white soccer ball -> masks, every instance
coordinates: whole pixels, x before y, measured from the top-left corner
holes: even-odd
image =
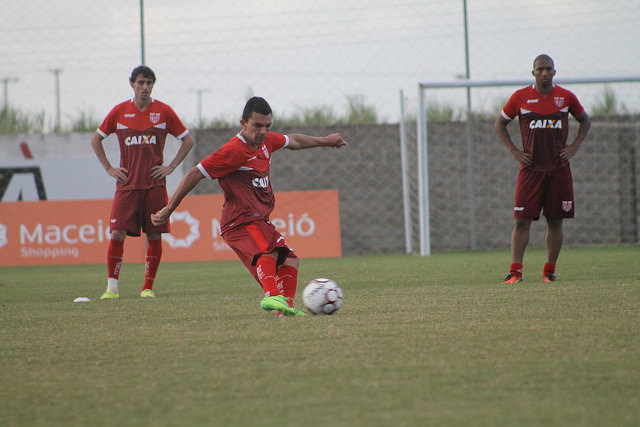
[[[336,312],[343,304],[343,292],[336,282],[330,279],[324,278],[317,278],[308,283],[303,292],[302,296],[305,307],[313,314],[322,315],[330,315]]]

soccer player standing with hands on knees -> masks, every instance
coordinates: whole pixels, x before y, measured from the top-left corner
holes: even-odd
[[[552,83],[556,72],[552,58],[545,54],[535,57],[532,74],[535,78],[535,84],[515,91],[493,125],[501,141],[520,165],[515,192],[514,215],[515,223],[511,238],[511,267],[503,283],[517,283],[523,281],[523,262],[525,250],[529,240],[529,232],[532,221],[539,219],[541,210],[546,219],[547,229],[545,238],[547,257],[543,270],[542,281],[551,282],[556,280],[555,267],[563,242],[563,218],[574,218],[574,198],[573,183],[569,161],[577,152],[588,133],[591,123],[589,116],[573,93]],[[515,147],[506,126],[517,116],[519,121],[524,150]],[[569,113],[580,123],[572,144],[567,144],[569,128]]]
[[[299,259],[270,221],[269,217],[275,206],[275,196],[269,179],[270,165],[272,154],[283,147],[294,150],[322,147],[338,148],[348,145],[339,134],[317,137],[300,134],[283,135],[271,132],[272,120],[272,111],[267,101],[259,97],[253,97],[247,101],[240,121],[241,129],[237,135],[186,173],[166,206],[150,217],[153,225],[160,226],[168,222],[172,213],[179,205],[182,200],[203,178],[217,179],[224,193],[224,202],[221,219],[221,231],[223,239],[234,251],[263,289],[264,297],[261,302],[262,309],[287,316],[305,316],[303,312],[294,308],[293,301],[297,286]]]
[[[130,77],[130,84],[134,91],[133,99],[120,103],[112,109],[91,139],[91,145],[107,174],[116,179],[116,190],[110,214],[110,239],[107,257],[108,278],[107,287],[100,299],[119,299],[118,279],[124,252],[124,243],[126,236],[140,236],[141,228],[147,238],[145,277],[141,297],[154,298],[153,283],[160,263],[162,251],[161,233],[169,232],[169,224],[155,225],[150,222],[150,215],[165,205],[168,199],[165,177],[172,173],[183,160],[194,145],[193,139],[174,111],[166,104],[150,97],[156,79],[155,74],[148,66],[140,65],[133,70]],[[120,149],[120,167],[113,167],[105,154],[102,140],[115,131]],[[169,133],[182,141],[175,158],[167,165],[162,164],[166,137]]]

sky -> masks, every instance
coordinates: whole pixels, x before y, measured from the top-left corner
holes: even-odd
[[[240,0],[233,2],[218,0],[145,0],[144,5],[144,60],[158,74],[153,96],[170,104],[188,125],[195,126],[199,118],[237,121],[247,96],[262,95],[272,104],[275,116],[290,116],[306,109],[320,108],[338,115],[345,113],[348,99],[359,99],[375,108],[381,121],[398,122],[402,92],[409,113],[416,110],[418,81],[452,81],[465,76],[465,49],[464,4],[462,0],[322,0],[272,1]],[[0,89],[10,105],[30,114],[43,114],[50,128],[54,120],[59,99],[63,126],[84,113],[101,121],[113,105],[133,96],[128,80],[131,69],[142,62],[140,0],[36,0],[22,1],[0,0],[3,23],[0,28],[0,82],[7,81]],[[529,79],[533,58],[540,53],[549,53],[556,61],[557,79],[616,76],[640,76],[640,56],[638,50],[640,35],[640,3],[636,0],[591,0],[573,1],[467,0],[470,75],[473,80]],[[473,90],[473,107],[492,112],[515,88]],[[627,108],[640,110],[640,83],[611,85]],[[604,86],[570,86],[587,107],[597,102]],[[429,94],[429,101],[456,104],[465,98],[460,90],[444,90]],[[60,96],[56,96],[56,69],[60,70],[58,77]]]

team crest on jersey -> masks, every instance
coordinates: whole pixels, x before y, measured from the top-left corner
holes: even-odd
[[[564,104],[565,98],[563,97],[554,97],[554,101],[556,106],[558,107],[562,107]]]
[[[150,121],[153,123],[158,123],[160,119],[160,113],[150,113]]]
[[[562,210],[565,212],[569,212],[571,211],[573,202],[571,201],[562,201]]]

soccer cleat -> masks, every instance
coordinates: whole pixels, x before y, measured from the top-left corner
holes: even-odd
[[[523,282],[522,276],[518,276],[513,274],[514,273],[509,273],[506,277],[503,282],[505,284],[511,284],[516,283]]]
[[[307,316],[307,314],[300,310],[294,308],[290,308],[295,311],[294,312],[293,316]]]
[[[556,277],[554,273],[548,273],[543,276],[543,282],[554,282],[556,281]]]
[[[294,311],[295,309],[295,314],[291,315],[294,316],[307,316],[307,314],[300,310],[293,308]],[[285,317],[285,315],[278,311],[276,314],[276,318],[280,318]]]
[[[261,302],[261,308],[266,311],[278,310],[282,314],[286,316],[295,316],[306,315],[298,310],[289,306],[285,297],[281,295],[274,296],[264,297]]]
[[[108,290],[106,290],[102,295],[100,299],[102,300],[109,299],[117,299],[119,298],[119,294],[114,293]]]
[[[140,297],[145,298],[154,298],[156,297],[155,292],[151,289],[143,289],[140,295]]]

